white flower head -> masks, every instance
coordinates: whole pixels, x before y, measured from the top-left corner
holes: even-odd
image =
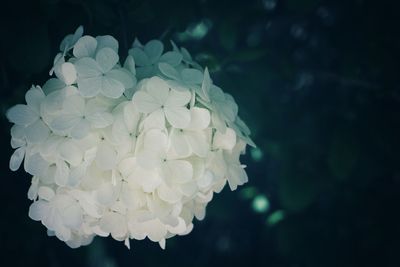
[[[83,28],[79,27],[74,34],[68,35],[61,43],[60,52],[56,57],[50,75],[56,74],[44,84],[43,89],[37,85],[26,92],[26,104],[17,104],[8,110],[6,116],[13,125],[11,129],[11,146],[15,150],[10,159],[10,169],[16,171],[23,164],[24,170],[33,176],[27,197],[33,201],[28,214],[33,220],[40,221],[48,230],[48,235],[55,236],[73,248],[90,244],[95,236],[110,236],[130,247],[130,239],[141,240],[147,238],[165,248],[167,239],[177,235],[186,235],[192,231],[194,218],[201,220],[205,218],[206,205],[228,184],[232,191],[247,182],[248,178],[240,158],[247,144],[254,145],[250,138],[250,130],[238,116],[238,107],[231,95],[214,85],[207,68],[203,69],[192,58],[187,50],[172,43],[173,50],[164,52],[164,44],[155,39],[142,46],[136,39],[127,58],[122,61],[118,54],[118,42],[111,36],[83,36]]]

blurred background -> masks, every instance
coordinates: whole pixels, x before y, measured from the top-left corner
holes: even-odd
[[[16,0],[0,2],[0,104],[1,160],[2,180],[0,188],[1,209],[0,226],[0,266],[67,266],[112,267],[135,266],[255,266],[287,267],[362,266],[400,266],[399,249],[400,160],[399,156],[400,118],[400,54],[399,5],[396,1],[260,0],[223,1],[201,0],[191,1],[131,0]],[[148,240],[132,242],[130,251],[121,243],[108,238],[98,238],[89,246],[73,250],[53,237],[47,237],[44,226],[28,218],[29,200],[25,197],[30,184],[30,176],[21,170],[14,173],[7,168],[11,152],[9,126],[4,114],[10,106],[24,101],[24,95],[32,83],[41,85],[46,81],[60,42],[65,35],[73,32],[80,25],[84,25],[86,33],[92,35],[110,34],[120,41],[120,54],[124,56],[136,36],[143,42],[160,37],[169,48],[169,39],[187,48],[200,63],[210,69],[213,81],[234,96],[239,106],[239,114],[248,124],[258,148],[248,150],[242,161],[247,167],[249,183],[232,193],[227,187],[209,204],[205,221],[195,221],[195,228],[190,235],[168,239],[166,251]]]

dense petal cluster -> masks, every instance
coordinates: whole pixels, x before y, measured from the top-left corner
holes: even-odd
[[[75,33],[66,37],[62,43],[50,74],[54,75],[42,87],[34,86],[26,92],[26,104],[18,104],[8,109],[7,118],[14,124],[11,129],[11,146],[15,149],[10,161],[10,170],[18,170],[23,161],[24,170],[33,176],[27,197],[33,201],[28,215],[47,227],[49,235],[54,235],[73,248],[89,244],[94,236],[111,236],[129,246],[129,239],[141,240],[147,237],[164,248],[166,239],[176,235],[187,235],[193,228],[193,217],[203,220],[207,203],[211,201],[213,194],[221,191],[227,182],[232,190],[247,182],[247,175],[239,159],[247,144],[254,145],[249,137],[250,131],[238,116],[238,108],[233,98],[213,84],[207,69],[203,70],[191,57],[188,51],[173,44],[173,50],[164,53],[164,45],[156,39],[144,45],[136,41],[122,65],[118,53],[118,43],[112,36],[82,36],[84,30],[80,27]]]

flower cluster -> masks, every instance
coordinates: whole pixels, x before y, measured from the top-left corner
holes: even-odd
[[[187,235],[193,228],[193,218],[204,219],[206,204],[211,201],[213,194],[221,191],[227,182],[232,190],[247,182],[247,175],[239,159],[247,144],[254,145],[249,137],[250,131],[238,116],[238,107],[231,95],[224,93],[220,88],[213,84],[207,69],[203,70],[191,57],[188,51],[173,44],[173,50],[164,53],[164,46],[159,40],[153,40],[144,45],[135,41],[122,65],[118,52],[118,43],[112,36],[82,36],[83,30],[81,26],[75,33],[67,36],[62,42],[50,73],[52,77],[42,87],[34,86],[25,94],[26,104],[18,104],[8,109],[7,118],[14,124],[11,129],[11,145],[15,150],[10,161],[10,169],[16,171],[24,161],[24,170],[33,176],[27,197],[33,201],[29,210],[29,216],[47,227],[49,235],[54,235],[73,248],[89,244],[95,236],[111,236],[129,246],[129,239],[141,240],[147,237],[164,248],[166,239],[176,235]]]

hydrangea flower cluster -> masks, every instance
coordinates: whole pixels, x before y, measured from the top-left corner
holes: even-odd
[[[26,104],[18,104],[8,109],[7,118],[14,124],[11,129],[11,145],[15,150],[10,161],[10,169],[16,171],[24,161],[24,170],[33,176],[27,197],[33,201],[29,210],[29,216],[47,227],[49,235],[54,235],[73,248],[89,244],[96,235],[105,237],[110,235],[130,247],[130,239],[141,240],[147,238],[165,248],[166,239],[178,235],[188,234],[193,228],[193,217],[203,220],[207,203],[211,201],[214,193],[221,192],[227,181],[231,190],[247,182],[248,178],[239,158],[247,144],[254,145],[249,136],[251,131],[238,116],[238,107],[231,95],[225,93],[213,83],[208,72],[195,63],[188,52],[172,43],[173,50],[164,53],[164,46],[159,40],[153,40],[144,45],[136,40],[123,64],[118,55],[118,43],[112,36],[83,36],[83,30],[80,26],[75,33],[65,37],[60,46],[60,52],[55,58],[50,79],[42,86],[34,86],[25,94]]]

